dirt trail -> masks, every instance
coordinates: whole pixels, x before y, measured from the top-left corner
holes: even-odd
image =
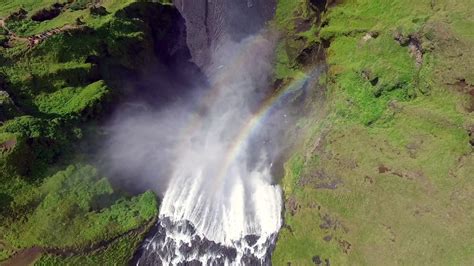
[[[36,34],[31,36],[23,37],[19,36],[14,32],[9,29],[7,27],[4,19],[0,18],[0,27],[7,31],[10,38],[10,40],[14,40],[23,42],[27,42],[29,43],[29,47],[32,48],[37,45],[39,44],[48,38],[60,33],[68,31],[83,28],[86,26],[77,25],[74,25],[66,24],[61,27],[56,28],[48,30],[39,34]]]
[[[31,248],[25,249],[17,253],[12,257],[6,261],[0,264],[3,266],[21,266],[30,265],[34,263],[37,259],[39,259],[43,251],[41,248],[37,247],[33,247]]]
[[[12,31],[7,27],[4,19],[0,18],[0,27],[4,29],[7,33],[9,37],[10,40],[25,41],[29,40],[28,39],[28,38],[18,36],[17,34]]]
[[[42,33],[27,37],[28,42],[30,47],[33,47],[39,44],[48,38],[61,33],[72,30],[84,28],[84,26],[66,24],[61,27],[52,29],[44,32]]]

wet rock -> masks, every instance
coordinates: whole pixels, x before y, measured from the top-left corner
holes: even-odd
[[[303,65],[305,65],[309,64],[313,62],[323,62],[325,59],[325,54],[322,43],[317,43],[315,44],[310,46],[303,49],[300,53],[296,58],[297,62]]]
[[[241,261],[241,265],[262,265],[262,263],[258,259],[253,256],[247,255],[246,255],[242,257]]]
[[[256,244],[260,237],[256,235],[249,235],[245,236],[245,238],[246,242],[250,245],[248,246],[254,246]]]
[[[275,0],[253,0],[245,1],[225,0],[219,1],[197,0],[173,0],[175,5],[186,20],[187,44],[191,53],[193,62],[197,64],[199,67],[204,68],[210,63],[211,52],[223,41],[227,39],[238,41],[247,36],[255,33],[264,27],[266,21],[272,18],[275,10]]]
[[[188,261],[184,263],[179,263],[176,265],[189,266],[201,266],[203,265],[200,261],[196,260],[190,260],[192,261]]]
[[[227,246],[223,244],[212,241],[196,234],[196,230],[190,221],[180,221],[176,222],[166,217],[162,217],[158,222],[154,234],[149,236],[149,239],[139,253],[139,257],[135,257],[135,264],[140,265],[168,265],[168,262],[176,258],[176,254],[180,254],[180,260],[173,263],[179,265],[200,265],[196,259],[206,257],[207,261],[204,265],[223,265],[228,263],[242,265],[269,265],[272,247],[276,238],[276,234],[272,235],[262,246],[255,244],[261,238],[256,235],[251,235],[245,236],[233,246]],[[190,237],[185,241],[181,240],[182,236]],[[254,254],[262,254],[263,251],[264,256],[258,257]],[[249,248],[247,243],[252,243],[253,247]],[[238,254],[241,259],[237,261]],[[181,237],[176,238],[177,234]],[[237,248],[241,249],[238,252]]]
[[[233,248],[227,247],[223,250],[223,255],[224,253],[225,257],[232,261],[234,261],[235,260],[237,256],[237,251]]]
[[[191,254],[193,250],[192,246],[185,244],[181,244],[179,248],[180,253],[184,255],[185,256],[189,256],[190,252]]]

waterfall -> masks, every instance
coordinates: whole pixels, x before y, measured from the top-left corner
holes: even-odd
[[[258,105],[270,108],[264,104],[264,93],[259,93],[259,89],[267,84],[273,50],[272,42],[260,35],[247,38],[240,43],[228,42],[215,52],[213,60],[214,71],[210,74],[211,86],[202,97],[200,105],[205,111],[201,114],[190,114],[187,126],[179,132],[181,138],[172,167],[171,178],[161,204],[157,232],[145,242],[142,256],[137,264],[174,264],[199,262],[205,265],[240,264],[255,263],[268,265],[272,246],[281,225],[281,209],[282,201],[281,190],[278,185],[273,184],[270,172],[271,160],[261,140],[256,137],[259,127],[264,126],[264,111],[259,111]]]

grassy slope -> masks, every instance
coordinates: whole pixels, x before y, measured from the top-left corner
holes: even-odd
[[[29,208],[29,206],[38,204],[34,211],[28,214],[23,219],[14,219],[4,227],[2,238],[12,245],[18,248],[36,246],[47,248],[57,248],[70,249],[87,247],[101,241],[106,241],[139,227],[155,215],[157,207],[154,195],[150,192],[128,199],[119,194],[115,194],[112,188],[106,179],[98,177],[97,172],[92,166],[70,166],[48,178],[38,187],[16,196],[15,201],[10,205],[13,216],[25,216],[24,210]]]
[[[99,27],[102,24],[113,19],[113,16],[95,16],[89,11],[90,3],[96,2],[92,0],[76,0],[73,4],[67,5],[63,12],[54,19],[41,22],[37,22],[30,20],[23,20],[19,22],[11,22],[7,23],[7,26],[21,36],[28,36],[36,34],[39,34],[48,30],[61,27],[67,24],[71,25],[75,23],[78,18],[82,21],[95,28]],[[65,3],[68,1],[36,0],[19,1],[15,0],[2,4],[0,11],[0,17],[6,17],[11,13],[16,11],[22,8],[28,12],[27,16],[30,17],[37,12],[45,8],[49,8],[53,3]],[[102,0],[100,5],[106,8],[106,9],[109,14],[113,14],[117,11],[122,9],[131,3],[137,1],[129,0]],[[167,1],[159,1],[163,3]]]
[[[77,164],[85,156],[77,153],[78,145],[85,131],[110,103],[110,98],[118,93],[116,85],[120,83],[113,71],[133,71],[153,58],[150,30],[144,19],[138,19],[161,9],[149,6],[144,12],[137,4],[133,10],[122,11],[136,1],[130,0],[102,1],[102,5],[107,8],[108,14],[103,16],[92,16],[88,8],[80,9],[67,8],[57,18],[40,23],[29,20],[32,14],[57,2],[52,0],[37,1],[8,1],[0,3],[0,17],[4,17],[22,7],[28,11],[28,17],[20,22],[8,22],[8,27],[22,37],[65,25],[75,25],[78,16],[87,28],[60,33],[48,38],[37,46],[29,49],[23,40],[15,41],[12,48],[0,48],[0,90],[5,90],[8,94],[0,94],[0,228],[0,261],[22,248],[37,246],[54,250],[61,249],[79,251],[117,237],[139,227],[145,226],[157,213],[157,202],[151,191],[135,197],[114,191],[106,180],[98,177],[97,171],[89,165]],[[111,246],[96,252],[98,261],[107,260],[124,263],[129,259],[142,234],[127,234]],[[160,18],[166,28],[168,16],[161,13]],[[73,260],[84,260],[79,256]],[[56,261],[64,258],[54,257]],[[75,1],[85,3],[92,1]]]
[[[285,36],[291,36],[291,38],[282,38],[277,47],[277,56],[275,64],[275,78],[283,80],[290,79],[303,73],[295,59],[296,56],[301,53],[303,49],[316,43],[316,37],[313,33],[317,30],[317,25],[314,20],[315,18],[308,19],[307,23],[313,25],[303,31],[297,31],[298,24],[297,20],[305,20],[309,17],[310,9],[306,0],[295,0],[293,1],[283,0],[278,2],[278,6],[273,23],[274,26]]]
[[[102,249],[96,250],[90,253],[83,255],[70,256],[66,257],[48,254],[41,257],[35,264],[40,266],[55,265],[92,265],[90,266],[99,265],[126,265],[126,263],[133,255],[133,253],[143,240],[145,234],[132,232],[118,239]]]
[[[310,265],[317,255],[323,261],[328,258],[332,265],[362,264],[379,265],[472,265],[474,261],[474,210],[472,203],[474,192],[474,157],[469,143],[468,128],[474,124],[474,116],[469,112],[473,99],[463,91],[468,85],[453,85],[464,79],[467,84],[474,84],[473,73],[474,22],[470,15],[474,10],[471,1],[348,0],[330,10],[326,17],[328,25],[323,27],[319,37],[331,41],[327,59],[330,68],[327,77],[327,117],[317,123],[306,121],[311,133],[304,146],[286,165],[286,176],[283,181],[286,202],[285,226],[281,231],[273,259],[274,265]],[[393,36],[398,33],[403,35],[418,34],[424,51],[423,64],[418,67],[408,47],[400,46]],[[366,32],[378,32],[378,37],[363,41]],[[365,72],[379,79],[374,86],[364,76]]]

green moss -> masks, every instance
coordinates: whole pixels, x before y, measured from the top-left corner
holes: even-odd
[[[104,98],[109,92],[108,88],[103,81],[99,81],[82,88],[65,88],[50,94],[40,94],[35,100],[35,102],[41,112],[51,114],[67,115],[83,113],[94,109],[98,103],[102,102]]]
[[[283,188],[287,195],[291,195],[294,191],[297,186],[304,164],[304,158],[299,155],[295,155],[286,163],[285,168],[285,177],[283,180]]]
[[[309,265],[317,255],[322,260],[328,259],[332,265],[398,265],[402,264],[467,265],[473,261],[473,224],[474,212],[468,201],[474,190],[472,179],[474,157],[467,132],[474,122],[466,106],[467,95],[451,84],[463,80],[472,85],[472,65],[469,58],[453,57],[454,54],[470,54],[474,45],[473,24],[466,14],[473,11],[469,1],[446,2],[438,1],[378,1],[352,0],[336,5],[325,17],[327,25],[320,30],[320,38],[331,42],[326,54],[329,66],[327,104],[330,113],[311,128],[321,128],[312,131],[305,146],[288,162],[286,175],[282,182],[286,200],[285,221],[272,260],[275,265]],[[418,63],[408,47],[400,45],[394,38],[396,34],[416,36],[423,50],[423,63]]]
[[[35,265],[101,265],[127,265],[127,263],[132,257],[136,248],[139,246],[144,234],[132,233],[121,237],[103,249],[98,250],[88,254],[72,256],[67,257],[54,255],[43,255],[40,260],[35,263]]]
[[[1,94],[0,105],[0,144],[8,147],[0,156],[0,259],[4,259],[17,249],[38,246],[80,253],[86,250],[99,262],[111,260],[122,263],[128,259],[143,235],[134,232],[145,225],[157,215],[157,204],[155,195],[150,191],[133,197],[114,191],[108,181],[100,176],[93,167],[76,164],[91,156],[83,153],[82,137],[98,117],[120,97],[124,80],[138,76],[146,65],[159,63],[154,49],[155,41],[164,38],[172,25],[170,19],[173,15],[171,7],[149,2],[138,2],[131,0],[104,0],[99,4],[106,8],[107,14],[93,16],[89,9],[89,1],[75,1],[72,5],[66,4],[60,15],[53,19],[41,22],[33,22],[30,17],[39,10],[50,7],[58,1],[40,1],[10,1],[0,3],[0,16],[4,18],[21,8],[29,12],[25,19],[7,21],[7,27],[21,37],[10,43],[14,46],[7,49],[0,46],[0,90],[9,92]],[[47,32],[53,29],[62,29],[32,48],[24,37]],[[81,257],[81,263],[87,261],[87,257]],[[58,171],[72,164],[66,170]]]
[[[142,226],[157,214],[157,204],[154,194],[150,192],[128,199],[115,194],[107,180],[103,178],[99,178],[96,170],[90,166],[71,166],[46,179],[38,188],[23,195],[17,195],[12,203],[13,209],[23,215],[25,210],[32,209],[31,213],[22,219],[18,220],[5,226],[7,230],[0,236],[13,246],[17,248],[25,248],[35,246],[51,248],[73,248],[79,250],[104,241],[110,240],[131,230]]]
[[[316,11],[312,9],[306,0],[291,1],[283,0],[277,2],[276,14],[272,22],[273,27],[277,28],[282,35],[278,43],[276,50],[276,59],[274,63],[275,79],[288,80],[294,79],[298,75],[302,73],[299,67],[300,65],[296,58],[302,53],[302,50],[317,43],[318,38],[316,34],[318,26],[316,22]],[[310,25],[309,29],[304,31],[300,30],[296,30],[299,24],[305,24],[305,23]]]
[[[295,18],[299,17],[299,16],[303,17],[307,3],[305,0],[299,0],[295,1],[287,0],[278,1],[277,6],[276,12],[274,20],[278,26],[289,31],[293,31],[294,29]]]
[[[75,25],[78,19],[87,24],[95,28],[99,27],[103,24],[113,20],[114,13],[126,7],[135,2],[134,0],[107,0],[100,3],[107,10],[108,14],[104,16],[96,16],[92,15],[89,9],[91,1],[77,1],[71,5],[66,5],[60,15],[53,19],[40,22],[37,22],[30,19],[33,14],[42,9],[49,8],[59,1],[53,0],[44,0],[40,1],[32,1],[28,2],[22,1],[13,1],[0,4],[0,16],[6,17],[10,14],[22,8],[28,11],[28,18],[18,21],[10,21],[7,23],[9,28],[21,36],[28,36],[41,33],[52,29],[59,28],[65,25]],[[66,1],[61,2],[66,4]]]

